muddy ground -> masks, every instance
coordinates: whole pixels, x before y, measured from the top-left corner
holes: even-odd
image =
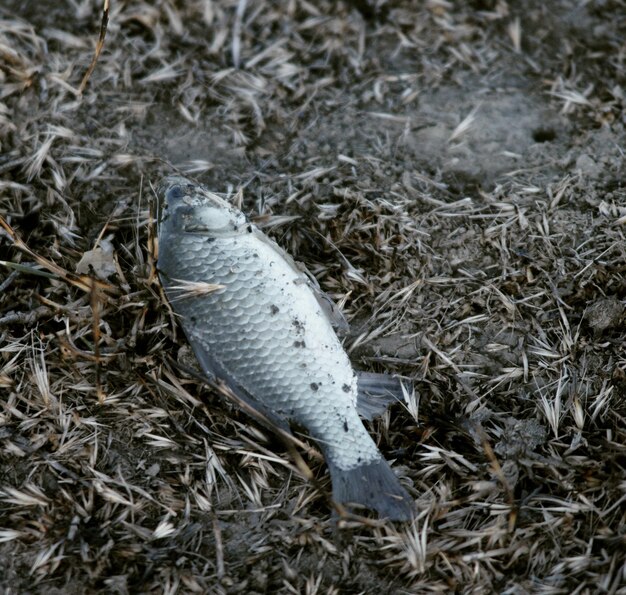
[[[0,547],[0,589],[5,593],[425,593],[626,593],[626,426],[625,279],[626,3],[622,0],[531,2],[278,1],[112,2],[104,50],[82,94],[78,91],[101,29],[102,2],[89,1],[5,1],[0,7],[0,214],[6,224],[0,235]],[[230,196],[313,273],[352,323],[346,346],[357,368],[402,374],[415,386],[406,406],[397,405],[368,428],[416,501],[417,518],[411,525],[331,519],[327,470],[319,457],[301,451],[317,482],[310,483],[280,440],[171,363],[185,358],[185,340],[165,305],[155,273],[151,229],[152,183],[178,170]]]

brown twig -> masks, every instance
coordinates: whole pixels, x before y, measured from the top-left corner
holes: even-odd
[[[93,58],[88,68],[83,77],[78,90],[79,95],[83,93],[90,78],[94,70],[103,47],[106,35],[109,17],[110,0],[104,0],[104,5],[99,36]]]

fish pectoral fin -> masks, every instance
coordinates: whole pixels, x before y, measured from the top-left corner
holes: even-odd
[[[365,372],[357,372],[357,410],[360,416],[370,421],[375,418],[383,414],[390,405],[396,402],[406,403],[401,380],[391,375]]]
[[[247,413],[274,431],[278,429],[280,434],[285,432],[291,436],[292,434],[287,421],[259,402],[250,392],[240,385],[224,366],[213,356],[201,340],[189,333],[188,339],[200,366],[210,384],[236,404]],[[220,383],[226,387],[227,391],[224,391]]]

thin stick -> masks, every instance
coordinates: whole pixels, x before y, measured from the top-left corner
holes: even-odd
[[[247,0],[239,0],[238,4],[233,28],[232,51],[232,56],[234,67],[239,70],[240,62],[241,32],[243,18],[246,8]]]
[[[213,529],[215,540],[216,558],[216,562],[217,576],[219,580],[223,579],[225,572],[224,558],[222,537],[221,530],[217,517],[213,515]]]
[[[95,374],[96,392],[99,405],[103,405],[105,401],[106,395],[102,389],[100,369],[100,309],[99,290],[93,278],[91,278],[90,304],[92,312],[92,331],[94,344],[95,368]]]
[[[78,94],[82,94],[94,70],[104,44],[109,18],[110,0],[104,0],[104,4],[100,30],[99,36],[93,58],[87,70],[84,75],[78,90]]]

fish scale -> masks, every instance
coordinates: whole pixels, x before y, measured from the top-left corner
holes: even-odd
[[[311,287],[310,281],[279,248],[226,201],[183,178],[173,177],[165,180],[159,187],[162,210],[159,223],[159,272],[166,293],[198,358],[208,374],[218,373],[229,384],[285,422],[294,421],[305,427],[322,448],[330,468],[334,495],[339,500],[361,503],[394,518],[409,518],[406,511],[408,498],[360,420],[357,410],[357,377],[328,317]],[[380,489],[389,492],[363,499],[356,484],[372,480],[380,482]],[[180,289],[181,282],[208,283],[222,287],[210,292],[196,292]]]

